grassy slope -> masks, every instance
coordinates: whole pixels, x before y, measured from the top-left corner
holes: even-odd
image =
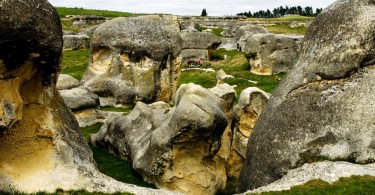
[[[77,8],[72,8],[60,7],[56,7],[57,12],[59,13],[60,17],[64,17],[67,15],[94,15],[106,17],[127,17],[143,15],[145,14],[138,14],[126,12],[112,11],[100,10],[96,10]]]
[[[84,50],[63,51],[63,56],[61,66],[61,73],[66,74],[68,74],[74,77],[80,81],[84,73],[85,72],[89,62],[90,51],[91,50],[87,49]]]
[[[330,195],[361,194],[374,194],[375,186],[375,177],[367,176],[353,176],[349,178],[340,178],[339,181],[330,184],[321,180],[312,180],[303,185],[292,187],[292,189],[287,191],[275,192],[261,193],[267,195],[282,195],[311,194],[325,194]]]

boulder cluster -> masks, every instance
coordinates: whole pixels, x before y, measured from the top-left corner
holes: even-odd
[[[15,190],[28,193],[41,191],[55,192],[57,188],[65,191],[85,189],[90,192],[149,194],[214,194],[226,188],[228,181],[238,183],[237,191],[247,193],[287,190],[293,186],[303,184],[312,179],[320,179],[330,182],[353,175],[375,175],[375,122],[375,99],[373,95],[375,75],[375,7],[373,0],[354,0],[338,1],[327,8],[310,24],[306,36],[271,34],[263,27],[246,22],[236,21],[180,21],[174,16],[145,16],[107,20],[103,17],[89,16],[83,17],[73,16],[75,26],[100,25],[89,27],[79,33],[62,30],[59,16],[54,8],[46,1],[24,0],[20,3],[16,0],[0,1],[0,190]],[[234,77],[220,70],[216,73],[217,85],[210,89],[191,83],[178,86],[182,65],[196,60],[210,61],[210,53],[219,48],[243,51],[250,64],[252,73],[267,75],[288,72],[272,95],[254,87],[246,88],[237,98],[235,87],[225,83],[225,79]],[[99,132],[90,135],[90,142],[95,146],[104,148],[123,159],[131,162],[133,167],[147,182],[152,183],[163,190],[143,188],[119,182],[99,172],[88,144],[84,139],[79,128],[97,123],[103,122]],[[88,68],[80,82],[70,75],[59,74],[62,50],[90,48],[91,52]],[[128,115],[98,110],[100,106],[136,106]],[[213,26],[226,29],[220,38],[210,32],[198,32],[197,26]],[[295,22],[290,25],[296,27],[301,24]]]

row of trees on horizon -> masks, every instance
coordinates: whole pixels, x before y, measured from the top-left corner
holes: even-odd
[[[271,11],[269,9],[265,10],[261,10],[253,13],[251,11],[238,13],[237,15],[239,16],[243,16],[255,18],[275,18],[285,16],[285,15],[296,14],[304,16],[308,16],[313,17],[317,16],[323,9],[321,8],[316,8],[315,11],[312,7],[308,6],[304,8],[300,6],[288,7],[289,6],[282,7],[284,6],[279,6],[281,7],[275,8]]]

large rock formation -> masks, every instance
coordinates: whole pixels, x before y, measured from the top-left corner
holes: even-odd
[[[268,34],[255,34],[248,38],[245,47],[245,54],[251,66],[251,72],[262,75],[266,75],[277,74],[281,72],[288,72],[294,65],[298,58],[303,39],[303,36],[284,35],[267,33]]]
[[[183,33],[181,34],[182,40],[182,49],[202,49],[217,48],[221,43],[221,39],[219,38],[215,35],[209,32],[192,32],[188,33]]]
[[[271,95],[255,87],[251,87],[242,91],[237,105],[235,105],[233,113],[234,113],[233,121],[231,126],[233,135],[230,156],[227,164],[227,168],[228,176],[237,179],[239,178],[240,171],[243,167],[246,154],[247,143],[252,131],[255,124],[267,103]]]
[[[147,102],[152,102],[158,100],[171,101],[177,88],[177,82],[180,72],[181,37],[180,38],[179,27],[176,18],[169,16],[142,16],[133,18],[117,18],[104,23],[99,26],[94,33],[92,39],[92,51],[89,66],[82,80],[86,88],[102,97],[108,98],[107,104],[111,105],[132,103],[136,100],[141,100]]]
[[[268,33],[268,31],[267,29],[263,27],[250,24],[247,25],[238,27],[235,32],[234,34],[234,38],[236,39],[239,46],[243,50],[247,41],[252,35],[259,34],[263,34]]]
[[[64,35],[63,38],[63,43],[64,41],[63,48],[65,50],[71,50],[82,49],[86,49],[90,47],[90,40],[89,36],[85,35]]]
[[[219,38],[215,35],[209,32],[185,32],[181,34],[182,40],[182,60],[183,64],[188,64],[190,60],[191,61],[196,61],[194,60],[199,59],[203,61],[209,61],[209,54],[208,49],[214,50],[215,49],[221,44],[221,39]]]
[[[228,122],[225,112],[225,108],[224,101],[209,90],[193,84],[188,84],[180,87],[176,95],[175,107],[171,108],[168,104],[161,102],[148,105],[138,102],[132,112],[128,116],[116,115],[111,115],[98,133],[90,136],[90,139],[93,144],[102,146],[107,148],[114,153],[133,162],[133,168],[138,172],[149,182],[155,183],[158,187],[181,191],[191,194],[214,194],[217,189],[225,187],[226,179],[225,160],[220,156],[219,151],[221,148],[221,139],[223,132],[227,126]]]
[[[249,141],[245,165],[241,173],[239,191],[244,191],[266,185],[284,176],[290,169],[302,166],[305,162],[312,162],[322,158],[329,159],[341,159],[346,161],[366,163],[374,161],[375,152],[374,145],[375,125],[374,121],[375,111],[375,100],[373,92],[375,88],[375,70],[374,66],[375,60],[375,28],[375,10],[374,1],[368,0],[347,0],[345,1],[338,1],[325,9],[309,27],[300,56],[295,66],[277,88],[255,126],[251,137]]]
[[[56,77],[59,67],[63,42],[61,25],[58,14],[52,6],[46,1],[25,0],[21,1],[13,0],[1,0],[0,5],[0,121],[0,189],[13,189],[29,193],[41,191],[53,192],[59,188],[65,190],[74,190],[85,189],[89,191],[101,191],[111,193],[118,191],[142,194],[158,194],[163,192],[142,188],[120,183],[101,174],[97,171],[90,149],[81,135],[78,125],[72,114],[63,102],[55,87]]]

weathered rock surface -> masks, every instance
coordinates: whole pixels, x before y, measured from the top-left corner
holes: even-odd
[[[301,167],[292,170],[287,173],[283,178],[272,183],[266,186],[258,188],[254,190],[247,192],[243,194],[259,193],[273,191],[277,191],[290,190],[292,186],[302,185],[311,180],[316,179],[322,180],[331,183],[338,181],[341,177],[350,177],[354,175],[359,176],[364,176],[366,175],[371,176],[375,176],[375,164],[363,165],[354,164],[346,162],[338,162],[325,161],[309,164],[305,164]]]
[[[95,94],[84,89],[80,88],[72,88],[74,89],[60,90],[59,91],[59,92],[67,106],[73,111],[86,109],[91,108],[95,108],[99,106],[99,97]]]
[[[278,34],[273,34],[270,33],[266,34],[256,34],[251,36],[247,41],[245,47],[245,54],[251,66],[251,72],[262,75],[266,75],[277,74],[281,72],[288,72],[294,65],[298,58],[303,39],[303,36],[282,35]]]
[[[184,64],[188,64],[189,61],[194,61],[198,58],[204,61],[205,61],[209,59],[208,50],[204,49],[184,49],[186,50],[182,50],[181,55],[182,59],[182,63]]]
[[[231,155],[228,161],[227,168],[228,176],[238,179],[241,170],[246,156],[246,151],[248,140],[252,132],[254,126],[259,117],[267,103],[271,95],[255,87],[251,87],[242,91],[240,97],[238,104],[233,109],[234,116],[232,124],[233,140],[232,138]]]
[[[289,169],[299,167],[305,163],[322,157],[334,159],[342,159],[355,162],[373,162],[375,154],[374,143],[375,126],[374,121],[375,111],[374,107],[375,99],[373,93],[374,89],[375,69],[373,65],[375,60],[374,43],[375,7],[373,1],[365,0],[349,0],[345,1],[338,1],[325,9],[309,27],[300,56],[295,66],[277,88],[255,126],[251,137],[249,141],[245,165],[241,173],[239,188],[241,192],[269,184],[285,175]]]
[[[90,47],[90,40],[89,36],[85,35],[64,35],[63,38],[64,43],[63,45],[63,49],[66,50],[67,50],[86,49]]]
[[[78,125],[71,112],[65,105],[55,86],[56,78],[59,67],[63,42],[61,25],[57,11],[46,1],[24,0],[22,2],[14,0],[2,0],[0,5],[0,122],[0,189],[12,189],[28,193],[42,191],[53,192],[57,189],[70,190],[86,189],[88,191],[100,191],[110,193],[119,191],[140,194],[156,194],[169,192],[143,188],[118,182],[98,172],[89,147],[81,135]]]
[[[268,31],[267,29],[263,27],[250,24],[247,25],[238,27],[235,32],[234,37],[237,41],[237,42],[242,49],[243,50],[247,41],[252,35],[257,34],[263,34],[268,33]]]
[[[223,103],[225,102],[209,90],[193,84],[182,85],[177,92],[176,97],[175,107],[171,108],[167,103],[159,102],[149,105],[139,102],[131,113],[126,116],[118,115],[111,115],[98,133],[90,136],[91,142],[97,145],[104,146],[114,153],[119,155],[123,158],[132,160],[134,169],[143,175],[146,180],[155,184],[159,187],[174,190],[182,191],[189,194],[214,194],[218,188],[224,188],[226,181],[225,159],[221,158],[220,154],[221,146],[221,139],[223,132],[227,126],[228,122]]]
[[[218,47],[221,43],[221,39],[215,35],[211,33],[207,32],[192,32],[188,33],[183,33],[181,34],[182,40],[182,49],[207,49],[211,48],[214,49]]]
[[[237,42],[235,38],[221,38],[222,42],[218,48],[219,49],[223,48],[224,49],[228,50],[228,51],[232,50],[236,50],[237,48]]]
[[[93,36],[92,35],[96,29],[97,29],[98,25],[90,27],[89,27],[82,30],[77,34],[81,35],[85,35],[91,37],[89,36]]]
[[[195,28],[196,23],[192,21],[187,21],[189,22],[180,22],[180,28],[182,33],[197,32],[199,31]]]
[[[82,80],[84,86],[101,97],[107,97],[112,98],[114,103],[132,103],[136,100],[141,100],[147,102],[152,102],[158,100],[171,101],[175,93],[177,86],[177,82],[180,72],[180,66],[181,40],[179,26],[175,17],[167,16],[143,16],[132,18],[117,18],[104,23],[99,26],[94,33],[92,39],[92,51],[89,66]]]
[[[56,84],[56,88],[59,90],[71,89],[79,86],[79,81],[73,77],[69,75],[65,74],[59,74],[58,79]]]
[[[73,16],[73,18],[74,20],[72,26],[75,27],[83,27],[91,25],[97,25],[102,23],[106,21],[106,18],[102,16],[88,15],[83,16],[77,15]]]

